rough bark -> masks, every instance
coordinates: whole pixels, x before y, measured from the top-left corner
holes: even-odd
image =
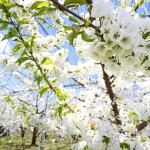
[[[112,102],[111,102],[113,113],[114,111],[115,122],[117,125],[121,125],[122,124],[120,119],[119,118],[119,111],[118,106],[115,100],[116,98],[116,96],[113,91],[112,86],[112,82],[110,81],[110,77],[109,76],[106,72],[105,69],[105,65],[103,64],[101,64],[102,68],[103,76],[103,78],[105,82],[105,84],[107,91],[108,94],[110,99],[111,99]]]
[[[36,146],[37,136],[38,132],[38,128],[36,127],[34,127],[32,136],[32,140],[31,144],[32,146]]]

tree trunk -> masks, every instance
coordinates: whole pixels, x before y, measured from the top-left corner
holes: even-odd
[[[25,138],[26,128],[23,128],[21,124],[21,128],[20,126],[21,130],[21,134],[22,142],[23,150],[25,149]]]
[[[36,127],[34,127],[33,132],[31,145],[34,146],[36,146],[37,135],[38,133],[38,128]]]

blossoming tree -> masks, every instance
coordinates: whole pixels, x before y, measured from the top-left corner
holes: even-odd
[[[150,150],[150,115],[150,98],[149,90],[150,62],[149,58],[150,52],[150,22],[149,15],[145,13],[141,14],[137,13],[138,8],[143,7],[147,1],[135,1],[134,3],[129,0],[122,0],[118,6],[107,0],[33,0],[29,1],[25,0],[0,0],[0,7],[1,14],[0,23],[0,27],[4,36],[2,40],[10,40],[14,45],[10,55],[2,54],[0,62],[2,66],[10,71],[16,79],[22,83],[23,90],[19,89],[16,93],[1,92],[1,100],[8,103],[7,107],[11,107],[11,116],[18,114],[15,121],[8,122],[7,117],[8,112],[4,110],[4,106],[0,107],[2,121],[4,127],[12,127],[14,123],[19,121],[18,128],[21,125],[25,127],[29,126],[38,127],[41,134],[41,145],[44,130],[51,131],[59,131],[66,135],[75,135],[81,137],[81,141],[73,146],[74,149],[115,150],[127,149],[128,150]],[[65,46],[66,40],[75,49],[78,59],[78,63],[74,66],[68,59],[70,49]],[[81,90],[62,86],[70,79],[81,88]],[[33,106],[35,102],[35,98],[30,99],[31,93],[40,96],[39,101],[43,102],[42,104]],[[50,106],[49,100],[54,99],[54,105]],[[43,114],[37,113],[37,109],[41,109]],[[82,8],[86,8],[78,13],[78,9]],[[36,107],[36,114],[31,110]],[[20,72],[26,76],[22,77],[18,72]],[[50,91],[52,95],[46,97]],[[51,33],[46,32],[50,29],[52,29]],[[21,105],[16,102],[21,101]],[[41,28],[44,32],[40,33]],[[24,100],[20,99],[25,96]],[[137,89],[135,85],[139,86]]]

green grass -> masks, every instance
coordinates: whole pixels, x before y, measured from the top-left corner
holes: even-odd
[[[71,150],[71,146],[70,142],[68,138],[59,138],[53,135],[51,135],[48,139],[43,141],[44,147],[44,149],[42,150]],[[23,150],[22,141],[20,136],[19,135],[15,135],[13,139],[9,145],[8,143],[11,139],[11,137],[7,138],[8,137],[0,137],[0,150],[8,150],[8,144],[10,148],[9,150]],[[38,150],[38,146],[31,146],[31,135],[27,135],[25,139],[25,144],[24,149],[27,150]],[[57,141],[57,143],[53,143],[52,140],[54,137]],[[38,137],[37,144],[39,144],[39,139]]]

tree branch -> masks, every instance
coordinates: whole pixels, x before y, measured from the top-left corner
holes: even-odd
[[[63,10],[71,14],[82,21],[85,22],[86,20],[75,13],[70,10],[66,7],[60,4],[58,1],[54,0],[49,0],[51,1],[56,5],[57,5],[60,10]]]
[[[62,11],[63,10],[71,14],[77,18],[82,21],[86,24],[88,23],[89,26],[93,28],[97,31],[100,32],[100,30],[95,26],[91,23],[86,20],[77,14],[70,10],[66,7],[62,5],[57,1],[55,0],[51,0],[54,4],[58,6],[58,8]],[[88,2],[89,1],[89,3],[92,3],[92,1],[90,0],[85,0]]]
[[[85,85],[84,84],[80,82],[76,79],[72,77],[73,80],[80,85],[85,88]]]
[[[136,12],[139,7],[139,4],[135,6],[134,11]]]
[[[24,101],[19,98],[18,99],[19,101],[29,106],[36,107],[30,103]]]
[[[106,73],[105,69],[105,65],[103,64],[101,64],[103,73],[103,78],[105,82],[105,85],[107,89],[107,93],[108,93],[110,100],[111,98],[112,103],[111,103],[114,114],[115,119],[115,123],[118,125],[119,125],[123,124],[120,122],[122,121],[118,119],[119,115],[119,112],[117,103],[115,101],[116,95],[114,94],[111,84],[113,83],[111,83],[109,75]]]
[[[21,33],[20,32],[19,28],[13,21],[9,13],[9,11],[5,12],[7,13],[12,25],[13,25],[16,30],[18,34],[18,36],[20,40],[27,49],[29,53],[31,56],[31,58],[30,58],[35,64],[39,70],[44,79],[44,80],[48,85],[50,90],[52,90],[57,96],[61,101],[62,99],[60,96],[50,83],[43,71],[42,67],[40,65],[37,61],[33,54],[33,53],[31,48],[27,48],[25,42],[24,38],[23,38]],[[66,103],[65,105],[70,109],[70,111],[74,113],[73,107],[72,109],[70,105]]]
[[[147,128],[148,122],[147,121],[143,121],[142,123],[137,126],[137,128],[138,132],[145,128],[146,126]]]

